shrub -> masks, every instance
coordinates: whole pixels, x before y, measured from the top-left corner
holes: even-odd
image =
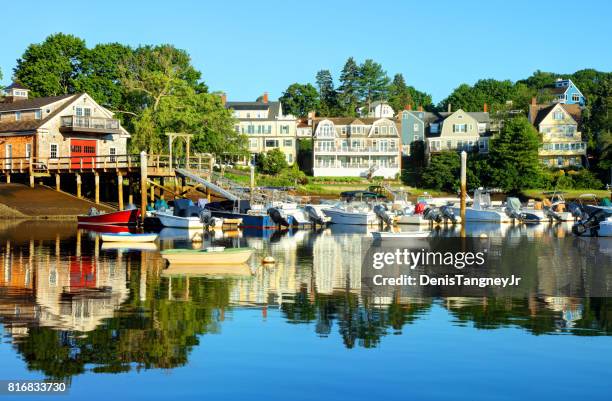
[[[257,167],[259,172],[266,174],[275,175],[288,168],[288,164],[285,157],[285,156],[281,150],[277,148],[275,148],[259,155],[257,161]]]

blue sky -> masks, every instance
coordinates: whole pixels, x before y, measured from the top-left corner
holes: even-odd
[[[380,62],[390,75],[401,71],[409,84],[432,94],[436,103],[461,83],[474,83],[478,78],[521,79],[536,70],[570,72],[584,68],[612,71],[612,29],[609,20],[612,10],[612,2],[606,0],[581,2],[559,0],[555,1],[417,1],[407,0],[349,1],[327,0],[293,1],[289,0],[247,1],[146,1],[110,0],[91,2],[58,0],[54,2],[4,2],[0,10],[5,30],[0,48],[0,67],[4,75],[3,83],[8,83],[16,60],[30,43],[42,41],[48,35],[55,32],[71,33],[85,39],[89,46],[106,42],[119,42],[132,45],[170,43],[189,52],[211,90],[224,90],[230,100],[251,100],[267,90],[274,99],[292,82],[312,82],[318,69],[330,69],[336,79],[346,58],[353,55],[359,62],[369,57]],[[10,23],[12,15],[19,21]]]

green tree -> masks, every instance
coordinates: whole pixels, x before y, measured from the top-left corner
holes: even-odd
[[[121,84],[121,65],[132,55],[132,49],[128,46],[117,43],[112,43],[108,44],[98,44],[94,48],[83,53],[81,64],[81,69],[82,73],[75,78],[75,89],[79,92],[85,92],[92,96],[96,102],[115,111],[125,108],[131,108],[125,104],[126,102],[125,90]]]
[[[257,161],[257,166],[259,171],[265,174],[275,175],[288,168],[288,164],[284,154],[280,149],[276,148],[259,155]]]
[[[402,74],[396,74],[394,77],[392,82],[389,87],[389,103],[396,113],[402,110],[408,105],[414,106],[412,97],[410,92],[407,86],[404,78]]]
[[[339,104],[342,114],[348,116],[354,116],[357,107],[359,103],[359,81],[360,71],[358,66],[353,57],[349,57],[345,63],[340,75],[339,98]]]
[[[369,109],[372,102],[376,100],[384,100],[387,98],[390,80],[386,72],[379,63],[377,63],[371,59],[367,59],[360,65],[359,81],[359,89],[358,91],[364,104]]]
[[[288,87],[279,99],[282,104],[284,112],[299,117],[307,117],[308,112],[318,110],[319,108],[319,95],[316,88],[310,84],[304,84],[294,83]]]
[[[71,35],[58,33],[48,36],[41,44],[31,44],[17,61],[14,73],[16,80],[30,89],[32,96],[51,96],[72,93],[76,92],[76,81],[82,72],[82,61],[87,50],[84,40]]]
[[[453,191],[457,189],[458,185],[460,165],[460,158],[458,153],[453,151],[445,151],[431,157],[430,163],[423,171],[421,179],[422,184],[425,188],[429,188],[439,190]]]
[[[337,93],[334,87],[333,79],[330,70],[319,70],[316,75],[316,82],[319,92],[319,98],[320,100],[318,114],[325,116],[334,116],[337,112]]]
[[[491,170],[491,184],[513,194],[524,188],[537,188],[541,183],[541,166],[538,158],[539,134],[526,118],[522,116],[518,116],[506,121],[498,136],[494,137],[491,141],[491,149],[489,153],[489,163]]]

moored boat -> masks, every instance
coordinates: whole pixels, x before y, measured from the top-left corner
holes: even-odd
[[[248,277],[252,275],[252,272],[250,268],[247,264],[239,264],[233,265],[229,264],[225,265],[202,265],[172,264],[161,272],[161,276],[178,276],[223,278],[228,277]]]
[[[152,233],[144,233],[146,234],[124,232],[122,233],[113,233],[110,232],[106,233],[102,233],[101,236],[102,240],[106,242],[125,242],[140,243],[153,242],[158,238],[158,234]]]
[[[247,262],[254,250],[250,248],[234,248],[213,247],[202,249],[171,249],[162,251],[160,255],[171,264],[194,265],[215,265],[242,264]]]
[[[136,225],[140,214],[140,209],[133,209],[107,213],[100,213],[94,208],[92,208],[87,215],[81,215],[76,217],[79,224],[96,225]]]
[[[372,237],[377,240],[384,239],[392,239],[413,238],[422,238],[430,236],[431,233],[428,231],[414,231],[394,232],[376,231],[371,233]]]
[[[171,213],[159,211],[153,213],[155,217],[157,217],[162,225],[165,227],[184,228],[203,228],[204,224],[202,222],[200,217],[193,216],[185,217],[177,216]]]
[[[322,212],[330,219],[330,223],[334,224],[355,225],[372,225],[378,223],[378,217],[374,212],[366,208],[357,208],[350,205],[346,206],[338,206],[340,205],[327,209],[323,209]]]

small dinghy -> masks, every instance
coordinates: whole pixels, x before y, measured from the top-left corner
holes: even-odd
[[[375,240],[386,239],[392,239],[413,238],[424,238],[430,235],[430,231],[417,231],[395,232],[385,232],[378,231],[370,233]]]
[[[118,233],[102,233],[101,237],[104,242],[111,242],[134,243],[139,243],[154,242],[158,238],[158,234],[154,233],[137,234],[133,233],[125,232]]]
[[[160,255],[171,264],[200,265],[214,265],[218,264],[223,265],[231,264],[233,265],[246,263],[252,254],[254,249],[248,248],[235,248],[213,247],[202,249],[171,249],[162,251]]]

